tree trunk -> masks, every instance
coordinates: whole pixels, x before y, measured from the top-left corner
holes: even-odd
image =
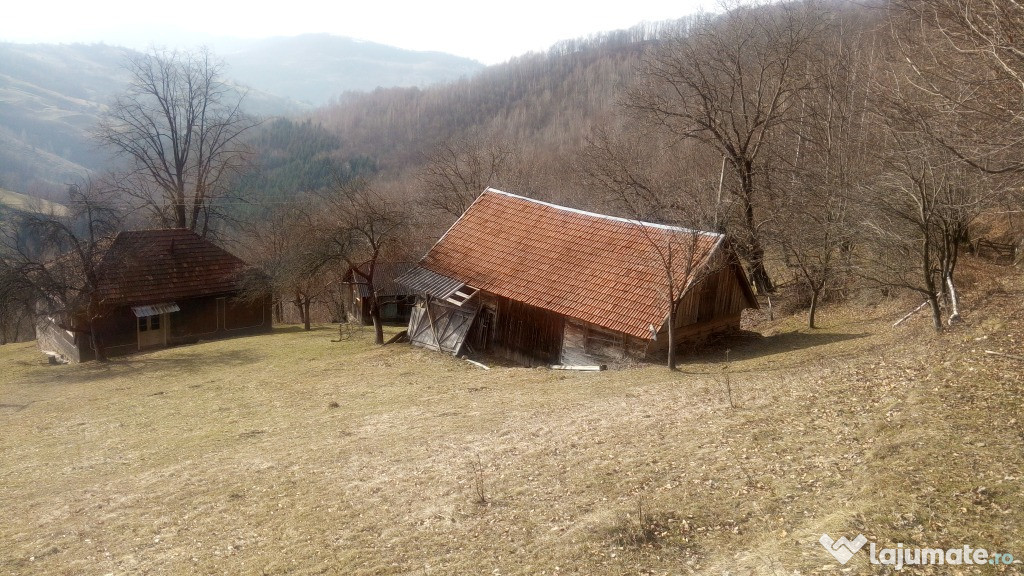
[[[310,298],[305,298],[302,303],[302,313],[304,324],[304,331],[311,331],[310,308]]]
[[[90,322],[90,337],[92,345],[97,361],[102,362],[109,361],[105,353],[105,349],[99,336],[96,331],[94,322]]]
[[[937,294],[934,291],[928,294],[928,299],[932,312],[933,325],[937,332],[942,332],[943,326],[940,304]]]
[[[809,309],[808,318],[808,325],[810,329],[816,329],[815,321],[816,309],[817,309],[820,291],[820,289],[812,289],[812,295]]]
[[[675,332],[674,323],[675,319],[674,306],[672,306],[668,321],[668,343],[667,364],[668,370],[676,370],[676,353]]]
[[[753,166],[748,160],[741,163],[742,171],[740,175],[741,185],[740,195],[744,211],[744,222],[748,239],[747,253],[746,257],[751,268],[751,279],[758,294],[769,294],[774,293],[774,285],[764,265],[765,254],[763,246],[758,235],[753,203],[754,188],[753,177]]]
[[[758,249],[759,256],[754,257],[750,260],[751,270],[751,280],[757,292],[765,295],[774,293],[774,285],[764,265],[763,259],[764,255],[762,250]]]
[[[375,339],[374,343],[378,345],[383,345],[384,341],[382,322],[380,316],[380,309],[376,297],[371,297],[370,302],[369,311],[374,329],[375,335]]]
[[[924,276],[924,283],[928,300],[932,310],[932,314],[933,324],[937,332],[942,332],[943,326],[939,297],[934,274],[935,274],[931,258],[931,247],[926,233],[925,237],[922,241],[922,248],[921,252],[922,260],[922,268]],[[941,284],[943,278],[939,277],[939,283]],[[922,220],[927,221],[923,216]]]
[[[961,319],[959,300],[953,279],[952,274],[946,275],[946,281],[945,283],[948,288],[948,296],[952,310],[948,322],[951,325],[958,323]]]

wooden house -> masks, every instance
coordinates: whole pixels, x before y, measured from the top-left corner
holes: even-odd
[[[495,352],[525,364],[592,364],[610,360],[655,360],[667,355],[670,294],[675,311],[675,338],[677,347],[697,345],[711,336],[739,329],[742,310],[758,306],[744,271],[723,235],[586,212],[487,188],[413,269],[398,279],[419,295],[409,323],[409,336],[413,344],[454,354]]]
[[[246,262],[186,229],[160,229],[122,232],[106,248],[96,270],[94,308],[100,310],[90,331],[82,311],[73,307],[59,313],[62,317],[43,314],[37,326],[37,342],[45,354],[67,361],[79,362],[96,358],[92,334],[97,338],[108,356],[122,355],[145,349],[266,332],[272,328],[271,299],[269,293],[261,297],[240,298],[243,276],[252,272]]]
[[[404,262],[378,261],[374,267],[373,280],[373,291],[376,296],[382,322],[389,323],[408,323],[415,301],[415,295],[402,285],[396,282],[397,277],[411,268],[414,263]],[[365,325],[373,324],[370,314],[370,305],[371,287],[364,277],[350,269],[346,273],[343,278],[342,304],[348,321]],[[364,273],[368,268],[367,263],[359,267]]]

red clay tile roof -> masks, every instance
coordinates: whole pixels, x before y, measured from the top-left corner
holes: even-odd
[[[668,315],[665,267],[656,250],[671,246],[676,298],[692,278],[723,243],[723,235],[642,222],[580,211],[490,189],[486,189],[420,262],[422,267],[488,292],[643,339],[651,339],[650,324],[659,330]]]
[[[158,229],[120,232],[106,252],[98,271],[100,275],[99,292],[106,301],[115,305],[139,305],[169,302],[181,299],[226,294],[237,290],[239,274],[248,267],[245,262],[187,229]]]

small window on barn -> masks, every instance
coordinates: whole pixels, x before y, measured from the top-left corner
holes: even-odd
[[[160,329],[160,315],[155,315],[150,317],[150,329],[155,330]]]
[[[147,331],[148,328],[147,317],[139,317],[138,320],[138,329],[140,332]]]

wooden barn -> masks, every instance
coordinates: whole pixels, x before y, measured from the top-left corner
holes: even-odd
[[[408,323],[415,301],[415,295],[402,285],[396,282],[396,278],[414,266],[412,262],[402,262],[378,261],[374,267],[373,280],[373,290],[376,295],[382,323]],[[343,277],[343,286],[342,301],[347,321],[365,325],[373,324],[370,314],[370,286],[361,275],[350,269]],[[359,267],[364,273],[368,268],[367,263]]]
[[[270,293],[258,298],[240,298],[242,276],[252,272],[244,261],[186,229],[160,229],[122,232],[107,247],[96,270],[96,301],[101,314],[94,324],[93,332],[108,356],[122,355],[141,350],[271,331],[272,325]],[[65,361],[79,362],[96,358],[91,336],[82,313],[71,311],[66,319],[43,315],[37,327],[37,341],[44,353]]]
[[[711,336],[739,329],[742,310],[758,306],[744,271],[723,235],[585,212],[487,188],[416,266],[397,280],[419,295],[409,323],[409,339],[417,345],[454,354],[494,352],[523,363],[577,365],[601,363],[608,360],[654,360],[666,357],[668,342],[669,293],[673,294],[677,348],[699,344]]]

